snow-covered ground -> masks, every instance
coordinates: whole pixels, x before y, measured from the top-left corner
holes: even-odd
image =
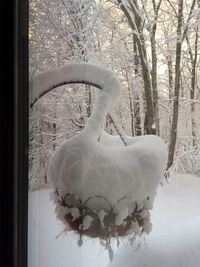
[[[166,184],[159,188],[152,213],[153,230],[145,239],[141,244],[140,248],[136,250],[135,247],[131,247],[126,239],[122,240],[118,249],[113,243],[114,253],[114,258],[112,262],[109,261],[108,253],[98,240],[85,238],[81,247],[77,246],[78,237],[72,233],[64,233],[60,234],[64,228],[62,224],[57,220],[55,216],[53,203],[49,199],[49,190],[45,189],[29,193],[29,243],[28,247],[29,253],[29,262],[28,267],[123,267],[198,267],[200,262],[200,178],[189,175],[178,175],[170,180],[170,184]]]

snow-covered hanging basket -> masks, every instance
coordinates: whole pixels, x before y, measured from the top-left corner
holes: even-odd
[[[76,199],[72,194],[66,194],[63,198],[57,190],[53,193],[52,198],[56,205],[56,209],[57,217],[66,225],[68,230],[72,230],[79,234],[81,237],[85,235],[94,238],[99,238],[104,240],[108,240],[113,237],[121,237],[134,234],[135,235],[140,235],[144,232],[148,234],[151,230],[152,226],[150,220],[150,212],[145,207],[139,208],[136,201],[134,211],[128,214],[128,210],[124,206],[120,211],[116,212],[115,208],[119,203],[125,199],[125,198],[118,201],[113,207],[108,200],[100,196],[92,197],[89,198],[83,203],[81,199]],[[93,209],[88,206],[89,201],[94,201],[95,198],[99,202],[105,202],[108,207],[105,210],[105,203],[103,204],[101,209]]]
[[[97,99],[92,115],[88,120],[84,130],[73,137],[65,141],[55,153],[51,160],[48,177],[53,189],[52,199],[56,205],[56,212],[57,216],[67,227],[67,229],[74,231],[81,236],[97,237],[103,240],[109,240],[113,237],[120,237],[132,235],[140,235],[144,232],[148,234],[151,230],[150,214],[149,210],[152,209],[157,188],[166,167],[167,155],[166,145],[159,137],[151,135],[132,138],[124,135],[125,147],[120,136],[112,136],[102,131],[102,129],[106,115],[111,109],[113,105],[119,98],[121,94],[121,85],[112,72],[103,69],[93,65],[87,64],[69,64],[59,69],[50,71],[42,74],[33,79],[30,84],[30,105],[34,104],[41,96],[54,88],[64,84],[75,83],[87,83],[97,87],[102,90]]]

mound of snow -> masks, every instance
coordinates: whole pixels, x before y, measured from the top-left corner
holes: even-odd
[[[130,138],[128,146],[125,147],[112,145],[105,145],[105,137],[98,143],[95,139],[88,138],[84,131],[69,139],[61,145],[52,158],[49,170],[49,179],[55,193],[55,199],[59,194],[60,198],[54,203],[68,208],[72,206],[79,209],[81,216],[80,220],[74,221],[71,215],[65,216],[63,208],[57,208],[57,217],[68,224],[69,228],[78,231],[81,235],[98,236],[103,239],[108,239],[116,235],[123,236],[132,229],[131,223],[137,221],[141,229],[140,233],[144,232],[149,233],[151,228],[150,215],[147,211],[152,209],[158,186],[165,171],[167,159],[167,149],[165,144],[162,139],[157,136],[151,135]],[[105,219],[107,222],[104,229],[101,222],[96,215],[102,209],[109,214]],[[95,219],[90,219],[91,228],[80,227],[85,216],[89,216]],[[141,217],[138,213],[146,211],[147,218]],[[116,138],[108,135],[105,136],[112,140]],[[83,229],[89,230],[83,233]],[[70,199],[73,198],[73,204]]]

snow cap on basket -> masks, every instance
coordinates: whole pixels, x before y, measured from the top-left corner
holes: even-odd
[[[117,236],[124,236],[130,233],[132,228],[133,233],[138,234],[144,231],[148,232],[151,227],[147,227],[150,215],[148,211],[152,206],[161,177],[166,168],[167,152],[166,146],[160,138],[152,135],[135,137],[126,137],[127,142],[127,146],[118,145],[114,146],[112,140],[117,138],[101,132],[107,114],[118,99],[121,92],[121,86],[115,75],[111,72],[90,64],[69,64],[61,68],[44,73],[36,78],[32,82],[31,90],[40,85],[39,91],[39,95],[33,94],[33,102],[46,92],[61,84],[66,84],[71,82],[88,83],[96,86],[101,89],[91,116],[88,120],[83,131],[71,138],[65,141],[56,151],[51,160],[48,177],[56,196],[56,205],[61,206],[66,208],[66,215],[59,209],[59,217],[64,215],[63,219],[70,228],[80,234],[107,239]],[[119,136],[117,137],[121,144]],[[107,138],[107,144],[104,143]]]

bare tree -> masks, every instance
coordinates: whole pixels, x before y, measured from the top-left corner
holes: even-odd
[[[177,136],[178,117],[179,113],[179,96],[180,88],[181,68],[181,60],[182,44],[186,36],[189,24],[189,22],[191,18],[192,11],[194,7],[196,1],[194,0],[193,1],[191,7],[186,24],[186,25],[183,30],[183,0],[178,0],[177,24],[177,30],[176,49],[176,53],[175,74],[175,80],[174,93],[173,108],[172,123],[170,137],[169,149],[168,158],[168,162],[167,169],[168,169],[173,165],[175,148]]]
[[[159,115],[158,97],[157,78],[157,57],[156,42],[156,38],[157,22],[159,9],[161,4],[162,0],[159,0],[158,4],[156,4],[155,0],[152,0],[153,7],[154,13],[153,24],[150,30],[151,51],[152,65],[151,73],[152,81],[153,98],[154,110],[155,121],[156,129],[156,134],[159,135],[160,135]]]
[[[199,31],[199,27],[197,25],[194,41],[195,39],[194,46],[194,53],[192,50],[189,38],[187,34],[186,38],[188,46],[188,50],[190,58],[191,68],[191,86],[190,90],[191,108],[191,118],[192,130],[193,144],[194,148],[197,144],[196,139],[196,130],[195,111],[195,102],[196,84],[196,69],[197,65],[198,49],[198,40],[199,36],[198,31]]]
[[[155,120],[154,113],[153,101],[152,92],[152,86],[150,70],[148,65],[147,54],[144,38],[143,31],[143,22],[141,16],[140,17],[139,6],[137,0],[135,1],[128,0],[127,2],[122,2],[121,0],[117,0],[120,7],[124,13],[132,30],[135,37],[135,41],[137,45],[138,52],[141,65],[143,81],[144,83],[144,88],[146,104],[146,111],[145,116],[146,114],[145,122],[146,120],[146,126],[147,134],[155,134],[155,130],[154,127],[152,127]]]

